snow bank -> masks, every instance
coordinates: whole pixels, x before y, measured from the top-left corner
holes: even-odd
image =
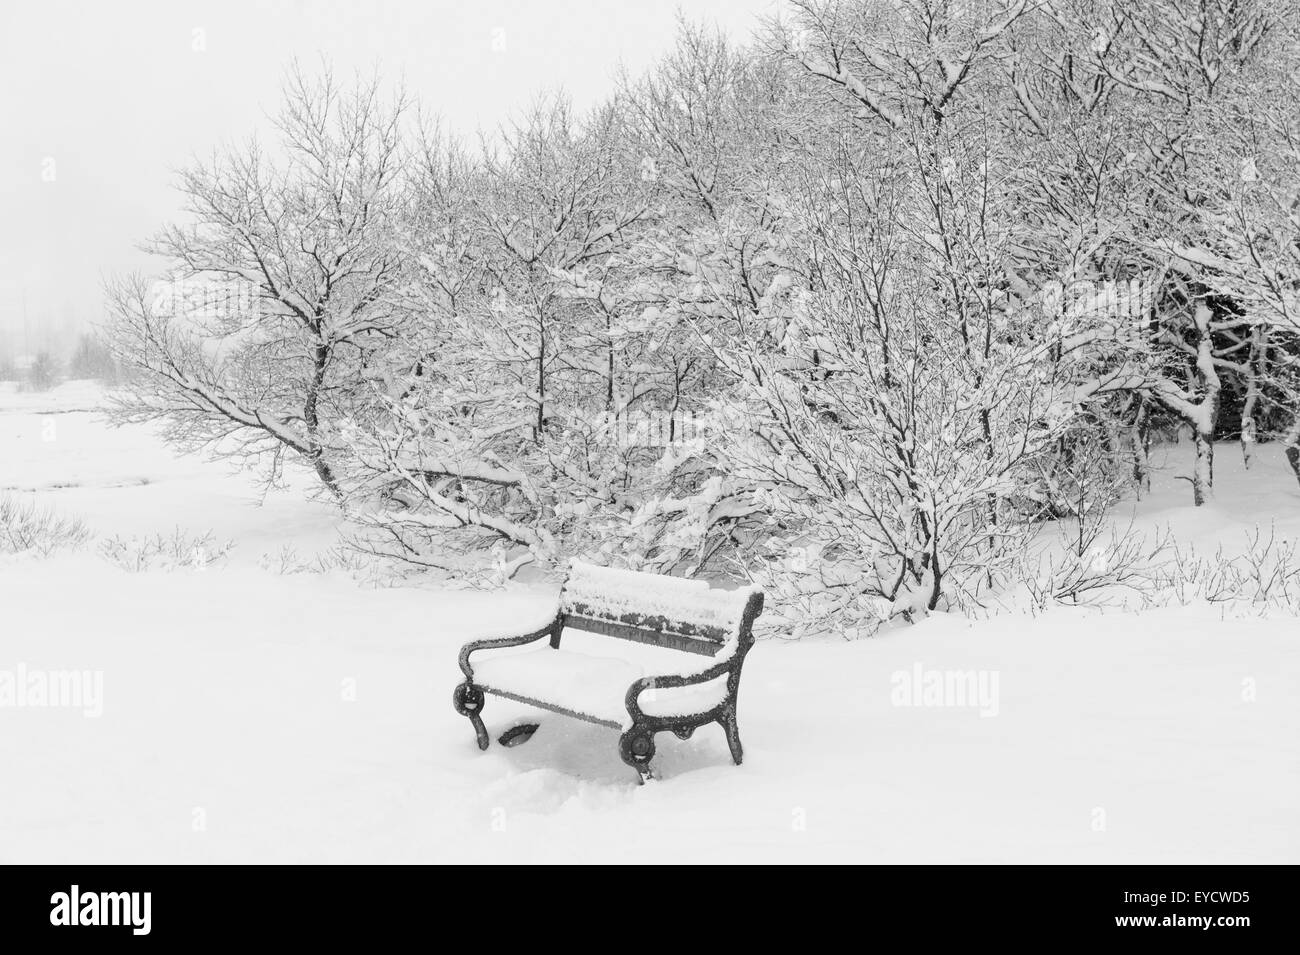
[[[88,671],[102,676],[102,714],[49,706],[0,705],[0,863],[457,862],[685,862],[1300,863],[1300,765],[1293,757],[1300,732],[1300,619],[1233,617],[1210,605],[1132,614],[1055,609],[1038,618],[1008,614],[975,623],[940,614],[868,641],[759,642],[747,658],[738,709],[746,763],[733,767],[721,730],[706,726],[687,741],[661,735],[654,765],[662,780],[641,788],[616,753],[617,732],[489,697],[483,716],[494,736],[520,719],[542,723],[526,745],[478,752],[469,723],[450,706],[460,645],[476,636],[521,631],[555,613],[555,587],[497,593],[360,588],[343,575],[273,574],[239,559],[224,567],[130,574],[87,553],[0,565],[0,674]],[[192,458],[169,464],[146,429],[108,432],[86,415],[59,415],[55,441],[40,441],[42,422],[25,412],[0,416],[0,477],[52,484],[80,459],[87,478],[141,470],[151,481],[135,486],[44,487],[35,497],[101,529],[165,532],[187,514],[255,555],[285,542],[307,551],[334,528],[328,509],[286,496],[257,507],[258,490],[246,477]],[[1226,446],[1218,455],[1219,504],[1193,512],[1174,458],[1135,517],[1138,527],[1192,524],[1198,543],[1234,539],[1259,519],[1278,515],[1279,533],[1295,533],[1300,494],[1263,445],[1254,470],[1243,474]],[[626,644],[628,665],[655,673],[659,649]],[[953,696],[948,687],[996,688],[992,700]],[[565,651],[592,653],[596,644],[567,633]],[[715,622],[734,611],[692,607]],[[716,593],[688,583],[692,600]]]
[[[721,729],[705,726],[688,741],[659,737],[655,783],[642,788],[616,754],[617,732],[489,696],[483,715],[494,737],[520,719],[541,722],[525,745],[478,752],[469,723],[450,706],[458,650],[469,634],[554,610],[554,592],[498,594],[360,589],[315,574],[283,577],[248,568],[128,575],[98,561],[57,559],[5,568],[0,575],[0,670],[76,669],[102,672],[102,717],[65,709],[1,708],[0,862],[702,862],[1300,862],[1300,765],[1287,757],[1300,737],[1298,620],[1223,619],[1215,608],[1111,615],[1065,611],[975,623],[940,615],[873,640],[795,644],[761,641],[748,656],[738,715],[746,763],[732,766]],[[926,674],[997,674],[996,706],[899,690],[919,667]]]

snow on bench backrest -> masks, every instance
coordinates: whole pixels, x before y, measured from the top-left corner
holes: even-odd
[[[725,590],[708,586],[708,582],[604,567],[573,560],[561,594],[560,612],[566,616],[566,626],[636,640],[648,635],[656,639],[645,641],[712,656],[739,634],[753,589]]]

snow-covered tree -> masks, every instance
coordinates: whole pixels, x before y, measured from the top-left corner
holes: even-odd
[[[115,384],[117,380],[117,368],[108,346],[104,344],[98,334],[84,333],[78,338],[76,346],[68,364],[68,372],[70,377],[78,379],[96,379],[107,384]]]
[[[61,363],[53,353],[47,350],[41,350],[36,355],[27,373],[26,384],[33,391],[46,391],[51,389],[60,381],[62,373]]]
[[[188,221],[165,228],[146,247],[165,260],[168,272],[160,283],[126,277],[110,284],[110,342],[119,363],[136,372],[115,407],[118,421],[163,420],[168,438],[183,447],[213,449],[278,466],[286,453],[311,467],[328,490],[339,494],[337,421],[358,416],[358,403],[369,399],[368,381],[384,373],[393,343],[402,337],[408,315],[397,295],[405,261],[392,233],[404,205],[402,167],[404,98],[385,102],[377,79],[344,88],[328,72],[311,79],[296,68],[289,75],[273,148],[254,143],[215,154],[181,172]]]
[[[456,151],[428,149],[420,183],[420,215],[406,238],[418,264],[414,285],[423,316],[418,333],[437,353],[422,374],[402,378],[383,427],[359,430],[352,445],[359,449],[358,491],[384,486],[389,505],[368,513],[406,559],[424,562],[450,529],[467,529],[466,546],[520,548],[508,561],[557,557],[556,537],[575,522],[573,508],[586,502],[612,507],[627,474],[611,425],[644,397],[639,363],[648,347],[638,320],[643,308],[632,249],[637,229],[648,215],[651,186],[630,168],[617,113],[607,105],[580,121],[563,98],[547,98],[472,163]]]
[[[1046,334],[1042,308],[1015,300],[1004,279],[1014,260],[1015,206],[1010,200],[1012,157],[951,122],[910,124],[882,146],[845,138],[834,156],[819,156],[806,170],[796,202],[807,282],[792,274],[786,305],[771,310],[770,334],[731,357],[752,426],[729,450],[727,468],[751,483],[770,516],[770,533],[755,572],[797,619],[856,632],[891,617],[980,600],[998,585],[1040,514],[1032,489],[1075,418],[1073,349],[1063,349],[1061,336]]]

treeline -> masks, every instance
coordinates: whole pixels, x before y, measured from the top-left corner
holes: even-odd
[[[32,391],[47,391],[65,380],[76,379],[94,380],[111,387],[120,383],[122,372],[109,347],[97,334],[88,332],[80,335],[71,353],[62,357],[55,351],[43,348],[21,360],[0,352],[0,381],[13,381]]]
[[[1003,589],[1036,526],[1046,519],[1090,519],[1147,478],[1147,451],[1160,434],[1183,430],[1196,445],[1195,503],[1212,497],[1214,440],[1233,434],[1248,457],[1259,442],[1278,441],[1300,473],[1297,185],[1300,180],[1300,98],[1296,11],[1257,0],[803,1],[744,47],[684,24],[675,50],[644,76],[623,76],[609,101],[581,116],[556,95],[473,147],[423,123],[410,95],[389,96],[378,79],[348,84],[291,70],[273,145],[226,149],[183,173],[188,220],[162,229],[149,244],[167,266],[161,278],[125,277],[110,288],[114,359],[134,372],[115,409],[120,421],[162,420],[176,444],[246,459],[275,473],[287,460],[307,466],[362,530],[363,545],[416,566],[508,577],[527,562],[550,566],[570,553],[678,574],[731,573],[758,578],[811,626],[852,629],[931,608],[982,602]]]

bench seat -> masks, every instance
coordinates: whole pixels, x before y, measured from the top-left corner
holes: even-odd
[[[609,657],[543,645],[530,651],[481,659],[474,664],[475,683],[487,692],[615,728],[626,729],[633,724],[626,704],[627,689],[637,680],[655,675],[656,671],[646,665],[623,658]],[[651,688],[641,694],[639,700],[642,711],[651,716],[667,717],[701,713],[720,705],[727,698],[727,679],[725,675],[704,683],[678,687]]]

